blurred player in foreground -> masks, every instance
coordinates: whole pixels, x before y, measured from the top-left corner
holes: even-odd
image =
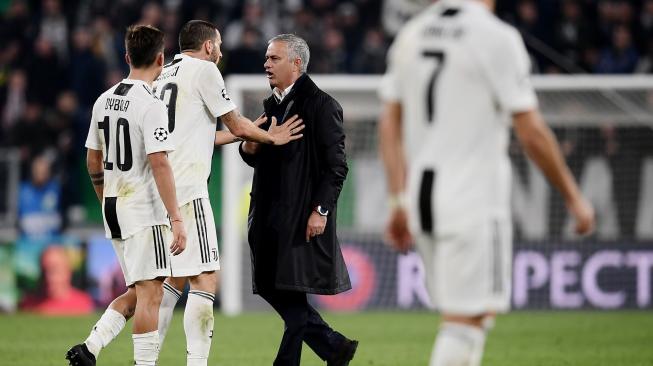
[[[528,56],[518,31],[494,17],[494,0],[444,0],[436,3],[406,24],[389,51],[388,67],[379,91],[384,107],[380,122],[380,147],[389,185],[391,213],[387,230],[388,238],[396,249],[405,253],[415,242],[425,264],[428,288],[435,306],[443,316],[430,361],[431,366],[480,366],[487,332],[496,313],[509,311],[511,283],[512,228],[510,208],[511,165],[507,152],[510,121],[517,137],[526,152],[563,196],[569,211],[575,220],[577,234],[588,234],[594,227],[594,211],[582,195],[561,154],[555,137],[540,116],[534,91],[529,79],[530,68]]]

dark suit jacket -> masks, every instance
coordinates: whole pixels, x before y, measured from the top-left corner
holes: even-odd
[[[343,128],[342,109],[337,101],[317,87],[307,75],[303,74],[296,82],[289,94],[279,104],[273,95],[264,101],[264,109],[269,121],[275,115],[280,124],[293,114],[298,114],[305,124],[304,137],[283,146],[262,145],[256,155],[244,154],[241,143],[240,153],[245,162],[254,168],[254,176],[249,213],[248,237],[251,250],[254,293],[270,289],[292,290],[320,294],[336,294],[350,289],[351,285],[336,234],[337,201],[348,171],[345,153],[345,137]],[[306,244],[305,235],[308,218],[318,204],[329,211],[326,228],[323,234],[313,238]],[[267,129],[269,124],[261,126]]]

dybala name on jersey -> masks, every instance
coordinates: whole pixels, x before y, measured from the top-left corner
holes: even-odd
[[[129,100],[125,100],[117,98],[107,98],[105,105],[105,110],[112,110],[116,111],[125,112],[127,111],[130,103]]]

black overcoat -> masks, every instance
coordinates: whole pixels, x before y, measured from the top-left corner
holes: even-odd
[[[248,222],[248,239],[251,251],[253,287],[255,293],[271,289],[299,291],[318,294],[337,294],[351,288],[348,272],[344,262],[336,232],[337,201],[348,171],[345,152],[345,139],[342,108],[336,100],[318,88],[307,75],[303,74],[295,83],[291,91],[280,104],[272,95],[264,101],[264,109],[269,121],[275,115],[280,124],[295,113],[302,118],[305,126],[303,138],[282,146],[262,145],[255,155],[243,153],[242,145],[239,150],[244,161],[254,168],[254,174]],[[306,243],[305,236],[308,218],[318,204],[329,211],[325,232]],[[269,123],[261,127],[267,129]]]

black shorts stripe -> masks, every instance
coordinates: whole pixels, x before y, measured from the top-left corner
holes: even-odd
[[[205,256],[207,260],[207,264],[210,260],[210,254],[208,240],[208,233],[207,229],[206,218],[203,207],[203,203],[200,199],[198,203],[199,205],[201,215],[202,225],[201,224],[204,234],[204,244]]]
[[[156,268],[159,269],[160,267],[160,256],[158,242],[158,237],[157,233],[156,228],[155,226],[152,226],[153,243],[153,247],[155,256]]]
[[[105,197],[104,202],[104,216],[108,227],[111,233],[111,237],[114,239],[119,239],[122,237],[121,233],[121,229],[118,221],[116,209],[117,197]]]
[[[163,234],[162,230],[163,230],[161,225],[160,224],[157,228],[159,236],[159,242],[162,262],[162,267],[160,268],[167,268],[167,252],[165,249],[165,243]]]
[[[422,231],[428,234],[434,234],[434,225],[433,214],[432,199],[435,176],[435,172],[429,168],[423,171],[419,193],[419,214]]]
[[[204,237],[202,229],[201,229],[199,212],[198,205],[198,200],[194,200],[193,202],[194,210],[196,225],[198,236],[198,240],[200,248],[200,252],[202,263],[206,263],[206,258],[203,249],[203,239]]]
[[[201,225],[204,235],[203,245],[204,253],[206,260],[207,264],[210,260],[210,256],[208,242],[208,234],[206,224],[206,220],[203,207],[203,202],[199,199],[198,205],[200,212]]]
[[[493,280],[493,287],[492,289],[493,293],[501,293],[503,289],[502,266],[502,245],[501,241],[499,224],[497,221],[493,221],[492,226],[493,233],[492,234],[492,240],[493,264],[492,262],[493,270],[492,276]]]
[[[158,268],[165,268],[165,250],[163,246],[163,239],[161,231],[160,226],[156,226],[157,235],[158,239],[157,244],[158,242],[158,248],[160,255],[159,257],[160,261],[160,267]]]

